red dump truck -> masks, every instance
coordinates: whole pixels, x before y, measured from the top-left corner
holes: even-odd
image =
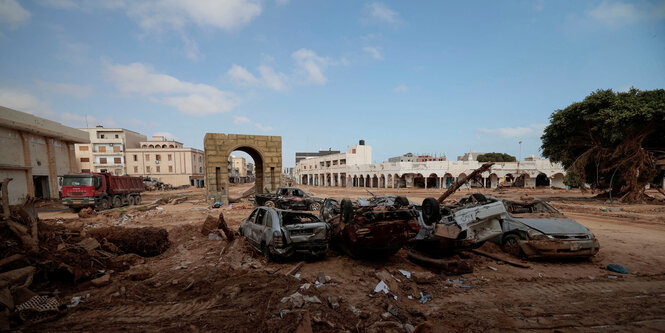
[[[141,197],[140,193],[144,191],[144,185],[141,177],[119,176],[115,176],[105,172],[100,173],[70,174],[63,177],[62,189],[63,203],[75,212],[87,207],[97,208],[101,210],[128,205],[135,205],[141,203]]]

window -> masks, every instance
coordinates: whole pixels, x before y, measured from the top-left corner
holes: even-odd
[[[107,159],[105,158],[100,158],[100,164],[105,164],[107,163]]]
[[[79,146],[79,150],[82,151],[88,151],[89,149],[89,147],[87,146]]]
[[[203,157],[199,156],[199,162],[202,162],[202,158]]]
[[[90,169],[82,169],[81,172],[84,173],[90,173]]]
[[[168,156],[168,161],[172,161],[172,155],[170,154],[166,155]]]
[[[161,155],[157,154],[155,156],[155,160],[157,161],[161,161]]]
[[[146,173],[150,173],[151,171],[151,170],[150,166],[146,166]]]
[[[120,151],[120,146],[114,146],[113,149],[114,152],[120,152],[121,150]]]
[[[268,228],[272,228],[272,214],[269,213],[271,212],[266,212],[264,220],[264,225]]]
[[[114,163],[117,164],[121,164],[122,162],[120,157],[115,157],[114,159]]]
[[[173,166],[169,166],[169,168],[168,166],[169,172],[173,172]]]
[[[106,147],[104,146],[99,146],[98,148],[98,152],[106,152]]]
[[[89,158],[80,158],[80,162],[89,162]]]
[[[119,137],[119,135],[117,134],[115,134],[115,138],[118,139]]]
[[[266,212],[264,209],[259,209],[259,210],[255,219],[254,222],[259,225],[262,225],[264,221],[264,216]]]
[[[104,133],[103,135],[102,133],[100,136],[101,139],[104,139],[105,137]]]
[[[137,156],[135,153],[133,156],[133,161],[137,161]]]
[[[202,173],[202,167],[199,167],[199,173]]]
[[[145,156],[145,160],[148,161],[150,160],[149,156],[151,155],[147,154]]]
[[[134,166],[134,173],[138,173],[138,166]]]
[[[156,172],[159,173],[160,171],[160,166],[156,166]]]

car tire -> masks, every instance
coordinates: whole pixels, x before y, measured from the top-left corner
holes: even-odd
[[[398,196],[395,198],[394,205],[396,208],[403,207],[410,205],[410,203],[408,199],[406,197],[402,196]]]
[[[275,203],[271,200],[269,200],[265,202],[264,205],[264,206],[273,208],[275,207]]]
[[[519,244],[521,239],[519,235],[515,234],[509,234],[504,236],[502,240],[501,247],[503,251],[516,257],[523,257],[523,252]]]
[[[319,211],[321,207],[321,204],[317,202],[314,202],[309,205],[309,210],[312,211]]]
[[[354,210],[353,203],[348,199],[344,199],[341,201],[340,208],[340,213],[342,222],[347,223],[349,223],[352,219],[354,214]]]
[[[431,225],[437,222],[441,219],[441,212],[440,207],[438,201],[434,198],[426,198],[422,204],[422,211],[423,219],[426,225]]]

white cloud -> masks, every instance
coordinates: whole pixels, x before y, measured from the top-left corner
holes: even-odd
[[[298,67],[298,71],[304,75],[304,81],[307,83],[317,84],[322,85],[326,83],[327,79],[325,76],[324,72],[327,68],[329,64],[329,60],[326,58],[318,56],[314,51],[302,48],[292,54],[292,58],[295,60]]]
[[[39,80],[34,81],[40,89],[59,94],[63,94],[72,96],[78,98],[83,98],[87,97],[91,95],[93,90],[92,87],[88,86],[66,83],[50,82]]]
[[[479,131],[486,134],[494,135],[506,138],[521,138],[538,137],[542,136],[545,125],[541,124],[533,124],[527,127],[509,127],[489,129],[485,128],[480,128]]]
[[[233,93],[220,90],[213,86],[182,81],[172,76],[156,72],[151,66],[140,63],[133,63],[126,65],[106,64],[105,69],[106,75],[110,81],[114,83],[118,90],[127,94],[142,95],[166,105],[173,106],[185,114],[200,116],[230,111],[239,104],[239,98]]]
[[[264,65],[259,66],[258,70],[262,78],[258,78],[248,71],[248,70],[241,66],[235,64],[226,72],[233,81],[242,86],[265,86],[271,89],[280,91],[287,89],[288,85],[287,82],[289,78],[284,74],[275,72],[271,67]]]
[[[196,41],[184,36],[183,35],[184,47],[184,53],[187,58],[194,61],[198,61],[203,59],[204,57],[202,53],[200,52],[198,44]]]
[[[380,48],[374,47],[365,47],[364,46],[363,51],[367,53],[374,59],[378,60],[382,60],[383,58],[382,52],[381,52]]]
[[[237,125],[243,124],[245,123],[249,123],[250,121],[250,119],[246,117],[242,116],[235,116],[233,120],[233,123]]]
[[[645,5],[641,8],[638,8],[635,4],[631,3],[615,2],[604,1],[589,12],[589,16],[595,20],[610,26],[622,26],[628,24],[644,21],[657,20],[665,19],[665,2],[660,2],[656,5]]]
[[[271,131],[274,129],[270,126],[265,126],[259,123],[255,123],[255,127],[260,130],[263,131]]]
[[[394,88],[395,93],[396,92],[401,93],[407,92],[409,89],[409,87],[403,84],[401,84]]]
[[[262,8],[259,0],[205,0],[191,1],[169,0],[151,0],[145,1],[129,2],[127,10],[129,16],[137,21],[144,30],[160,30],[165,27],[178,30],[189,24],[195,24],[199,26],[210,26],[224,30],[232,30],[244,26],[260,15]]]
[[[11,28],[15,28],[19,26],[25,22],[30,18],[31,14],[26,10],[15,0],[0,0],[0,24],[6,25]]]
[[[86,116],[67,112],[59,113],[53,111],[48,103],[29,93],[18,90],[6,88],[0,88],[0,105],[19,111],[29,113],[44,118],[63,123],[71,126],[82,127],[86,126]],[[92,116],[87,116],[87,122],[92,125],[101,123],[98,119]]]
[[[163,131],[159,131],[161,132],[156,132],[152,135],[155,136],[162,136],[166,138],[168,140],[178,140],[178,137],[173,134],[169,132]]]
[[[369,12],[369,21],[379,22],[391,24],[395,25],[400,24],[402,20],[399,14],[390,8],[386,5],[380,2],[374,2],[366,6]]]

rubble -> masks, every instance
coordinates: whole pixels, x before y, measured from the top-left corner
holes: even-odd
[[[168,238],[168,233],[165,229],[156,227],[136,228],[110,227],[87,230],[88,234],[99,241],[106,240],[112,243],[121,250],[127,253],[135,253],[142,256],[155,256],[160,254],[167,250],[170,245]]]

